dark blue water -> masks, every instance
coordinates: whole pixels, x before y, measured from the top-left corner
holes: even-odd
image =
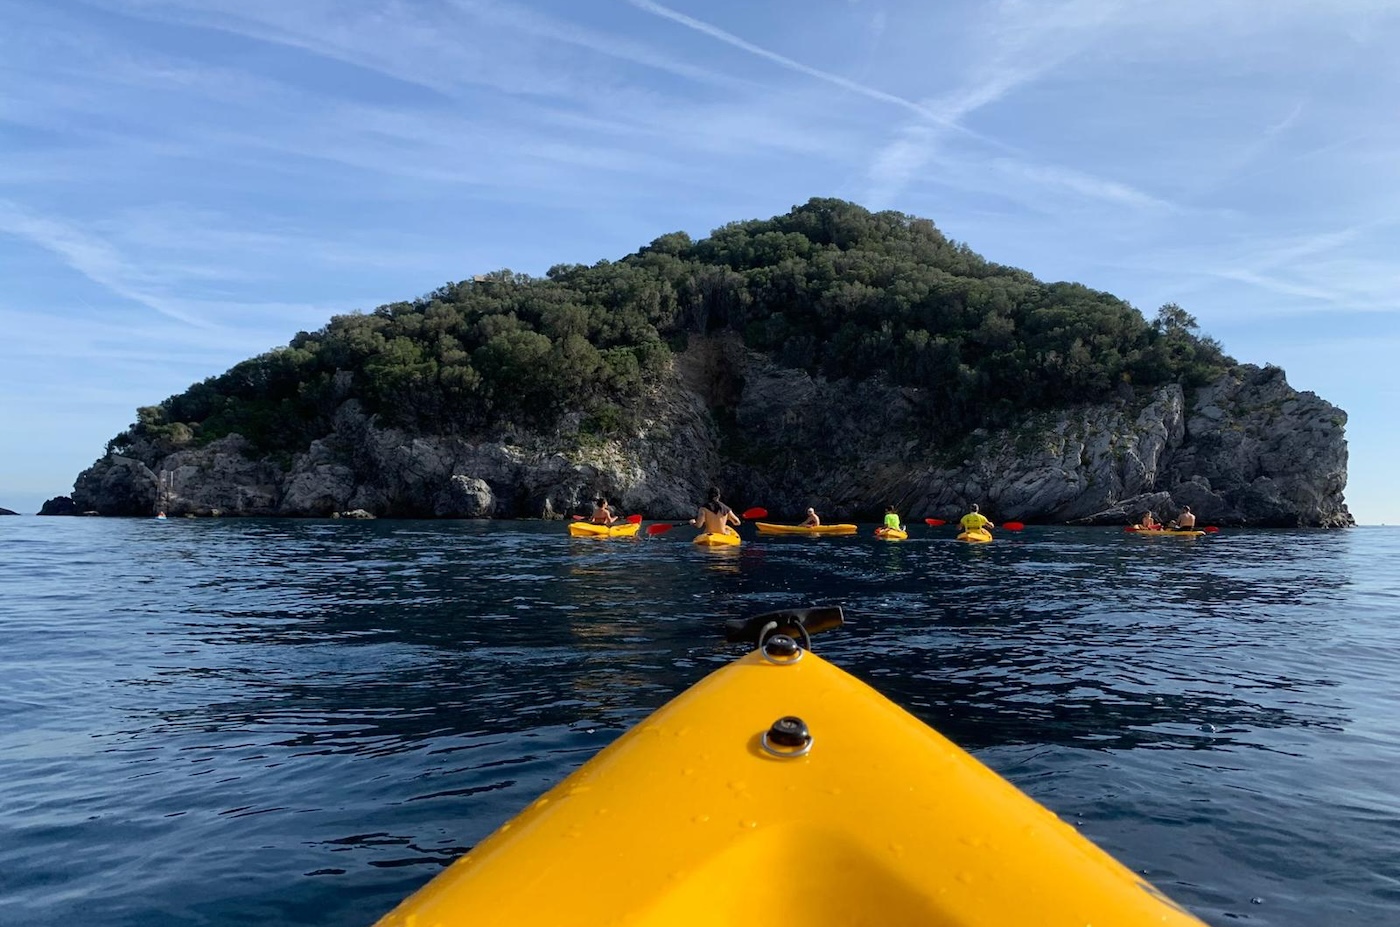
[[[902,544],[869,539],[752,540],[736,552],[695,550],[683,532],[632,542],[567,541],[559,523],[191,521],[0,518],[0,924],[368,924],[637,720],[737,652],[717,636],[723,619],[790,603],[841,602],[851,625],[817,640],[817,649],[945,732],[1213,925],[1400,924],[1400,530],[1229,532],[1197,541],[1135,538],[1107,529],[1029,529],[980,548],[951,541],[949,529],[921,529]]]

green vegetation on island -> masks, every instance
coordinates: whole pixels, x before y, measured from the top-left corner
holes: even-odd
[[[619,261],[552,267],[543,279],[502,271],[442,287],[424,297],[334,318],[319,331],[298,333],[287,346],[247,360],[156,405],[140,408],[137,422],[108,445],[118,453],[139,441],[162,451],[200,445],[234,432],[243,435],[260,453],[295,453],[331,431],[335,410],[353,398],[383,423],[423,434],[480,434],[504,427],[548,430],[565,411],[582,413],[582,430],[606,437],[628,431],[646,381],[663,371],[690,334],[731,330],[779,363],[833,379],[885,376],[893,383],[923,389],[930,428],[943,433],[1008,423],[1023,412],[1103,399],[1117,391],[1166,383],[1204,384],[1234,363],[1213,339],[1200,335],[1195,319],[1175,304],[1164,305],[1150,323],[1127,302],[1076,283],[1043,283],[1025,271],[992,263],[940,233],[932,222],[889,211],[875,213],[842,200],[814,199],[781,217],[728,224],[698,242],[681,232],[667,234]]]

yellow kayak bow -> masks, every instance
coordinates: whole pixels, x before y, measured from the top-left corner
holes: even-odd
[[[684,927],[691,925],[950,925],[1014,927],[1025,925],[1201,925],[1196,920],[1058,818],[949,741],[863,683],[803,648],[787,631],[808,641],[806,627],[840,621],[840,609],[810,609],[760,616],[731,634],[760,639],[760,648],[709,675],[630,730],[385,917],[381,927],[613,925]]]

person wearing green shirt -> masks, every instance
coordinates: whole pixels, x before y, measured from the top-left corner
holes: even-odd
[[[900,517],[895,511],[895,507],[891,505],[886,508],[883,525],[885,529],[896,530],[903,530],[900,521]]]
[[[971,511],[960,519],[960,524],[964,531],[969,532],[985,528],[996,527],[991,521],[981,514],[978,503],[971,506]]]

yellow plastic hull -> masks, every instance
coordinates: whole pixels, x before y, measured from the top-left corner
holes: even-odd
[[[906,531],[898,529],[880,527],[875,529],[875,533],[876,537],[889,540],[898,540],[907,539],[908,535]]]
[[[858,680],[810,653],[791,665],[772,665],[756,651],[710,675],[625,734],[385,917],[383,927],[471,925],[627,925],[645,927],[732,924],[814,927],[855,924],[984,927],[1201,924],[977,760]],[[806,756],[773,757],[763,748],[763,736],[778,717],[799,715],[813,736]]]
[[[641,524],[623,523],[609,526],[584,522],[574,522],[569,524],[569,533],[571,537],[613,538],[620,537],[631,537],[637,535]]]
[[[1202,530],[1180,529],[1146,529],[1135,526],[1129,526],[1128,531],[1138,536],[1149,537],[1169,536],[1182,537],[1194,537],[1203,536],[1207,533]]]
[[[806,527],[798,525],[785,525],[757,522],[756,529],[759,534],[816,536],[827,535],[852,535],[858,532],[857,526],[853,524],[843,524],[821,525],[813,527]]]
[[[993,538],[989,531],[984,528],[980,528],[962,532],[957,535],[957,540],[975,543],[987,543],[992,542]]]
[[[740,544],[740,538],[737,533],[733,534],[725,533],[721,534],[704,532],[698,535],[694,539],[694,543],[709,546],[736,546]]]

